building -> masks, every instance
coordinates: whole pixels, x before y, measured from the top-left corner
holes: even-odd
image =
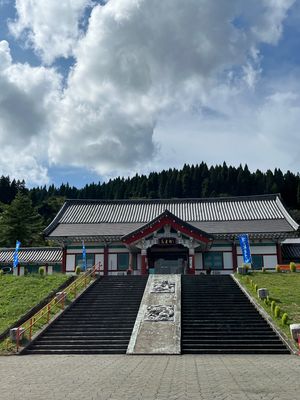
[[[26,267],[29,273],[37,273],[40,266],[50,266],[53,272],[61,272],[62,268],[62,251],[61,247],[32,247],[30,248],[20,248],[18,255],[18,260],[21,267]],[[8,271],[12,272],[13,259],[15,251],[15,248],[2,248],[0,251],[0,268],[4,268]]]
[[[76,266],[82,264],[82,240],[86,247],[88,267],[100,262],[103,274],[124,274],[130,266],[136,274],[159,273],[180,273],[199,274],[210,268],[216,273],[230,273],[243,263],[238,237],[242,233],[249,234],[254,268],[274,268],[276,264],[282,263],[281,243],[284,239],[298,236],[298,225],[292,218],[283,204],[279,194],[256,196],[200,199],[140,200],[67,200],[55,218],[45,231],[46,237],[59,243],[63,249],[63,271],[74,272]]]
[[[296,239],[288,239],[284,240],[281,247],[282,251],[282,259],[284,264],[288,264],[291,262],[300,263],[300,239],[298,238]]]

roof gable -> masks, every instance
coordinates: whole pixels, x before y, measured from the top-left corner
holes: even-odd
[[[201,230],[180,219],[173,214],[169,210],[165,210],[164,212],[154,219],[148,223],[142,226],[136,230],[122,237],[122,241],[127,244],[130,244],[139,240],[145,237],[158,230],[162,227],[168,224],[175,230],[180,232],[201,242],[208,243],[213,240],[212,236]]]

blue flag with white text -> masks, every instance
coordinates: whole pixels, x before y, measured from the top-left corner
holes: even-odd
[[[17,240],[16,242],[16,246],[13,258],[13,267],[16,268],[19,262],[18,259],[18,252],[21,245],[21,242]]]
[[[249,240],[248,234],[243,234],[239,236],[240,247],[241,247],[243,258],[244,263],[249,264],[253,261],[252,260],[250,249]]]
[[[87,265],[86,250],[84,243],[84,240],[82,243],[82,253],[83,263],[82,265],[83,271],[86,271]]]

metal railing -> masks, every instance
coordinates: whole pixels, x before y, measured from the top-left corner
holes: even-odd
[[[101,270],[101,263],[98,263],[88,270],[82,275],[80,276],[66,288],[58,294],[47,304],[23,324],[16,329],[16,350],[19,351],[21,340],[26,337],[30,342],[32,339],[32,335],[46,324],[49,324],[51,317],[56,315],[60,311],[64,310],[67,301],[71,302],[77,298],[87,287],[91,281]]]

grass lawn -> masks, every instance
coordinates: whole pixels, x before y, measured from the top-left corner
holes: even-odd
[[[0,331],[1,333],[39,302],[66,281],[69,277],[63,274],[55,274],[42,277],[38,275],[29,275],[20,277],[9,275],[4,275],[0,276]]]
[[[283,273],[269,272],[263,273],[259,272],[255,272],[248,275],[243,275],[235,274],[236,278],[245,286],[248,291],[265,310],[269,313],[277,327],[282,331],[290,338],[289,325],[282,325],[280,317],[277,319],[272,315],[270,306],[266,305],[263,301],[259,300],[251,284],[250,280],[260,288],[267,288],[269,291],[269,296],[270,300],[275,300],[277,305],[282,309],[281,316],[285,311],[289,317],[288,324],[295,323],[300,323],[300,273]]]

